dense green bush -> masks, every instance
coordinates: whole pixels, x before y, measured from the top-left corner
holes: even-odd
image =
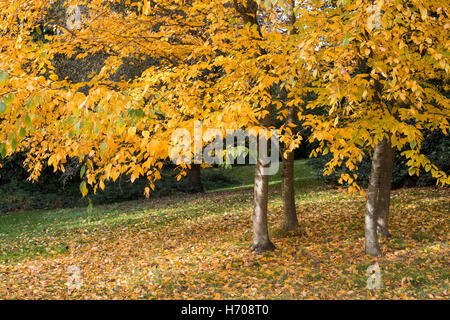
[[[425,130],[424,135],[425,139],[420,150],[435,164],[441,169],[448,174],[450,173],[450,136],[437,131],[431,132]],[[396,151],[394,156],[393,177],[392,184],[394,188],[436,185],[436,180],[431,175],[422,170],[419,176],[410,176],[406,164],[406,159],[401,156],[401,152]],[[329,176],[322,176],[324,166],[331,159],[331,155],[328,155],[310,159],[307,163],[317,170],[318,177],[328,184],[338,184],[338,180],[341,174],[350,171],[342,166]],[[371,167],[371,155],[367,152],[357,171],[358,177],[358,183],[362,186],[367,186]]]

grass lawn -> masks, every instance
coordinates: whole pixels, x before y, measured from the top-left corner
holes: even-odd
[[[272,240],[277,247],[276,251],[258,255],[249,252],[248,247],[251,241],[252,186],[253,166],[242,166],[230,170],[216,169],[241,181],[241,185],[211,191],[202,195],[181,195],[176,198],[129,202],[98,207],[91,210],[84,208],[4,214],[0,215],[0,299],[24,298],[29,299],[248,299],[418,299],[449,299],[449,223],[450,193],[449,189],[427,188],[400,189],[393,192],[390,223],[393,238],[380,240],[384,257],[376,259],[364,255],[364,198],[358,196],[349,198],[341,192],[323,185],[315,179],[311,169],[302,160],[295,163],[297,210],[302,228],[300,232],[284,233],[281,229],[282,213],[279,175],[272,177],[270,183],[269,224]],[[366,287],[366,268],[377,260],[381,268],[382,289],[370,291]],[[69,291],[66,284],[70,275],[67,271],[72,265],[80,268],[82,283],[81,288]]]

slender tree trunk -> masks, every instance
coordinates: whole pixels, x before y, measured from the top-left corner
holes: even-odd
[[[274,244],[270,241],[268,229],[267,217],[268,211],[268,175],[264,174],[264,169],[271,164],[264,164],[260,153],[258,152],[257,160],[255,165],[254,188],[254,208],[252,220],[253,220],[253,242],[251,248],[257,253],[265,251],[274,250],[275,248]],[[270,126],[270,116],[266,115],[261,121],[261,125],[267,128]],[[259,145],[262,141],[258,138],[258,150],[260,150]],[[270,143],[267,139],[265,143]]]
[[[190,184],[189,188],[190,192],[197,193],[204,192],[204,188],[201,179],[201,165],[199,164],[191,164],[191,168],[189,172],[189,182]]]
[[[391,189],[392,183],[392,178],[393,160],[394,154],[393,149],[391,145],[390,140],[384,140],[383,152],[384,152],[383,158],[384,162],[383,165],[381,183],[381,187],[379,195],[379,200],[377,206],[377,228],[378,234],[384,237],[390,237],[389,226],[388,222],[390,202]]]
[[[263,174],[264,165],[261,160],[260,155],[258,155],[255,167],[254,190],[254,209],[252,218],[253,222],[253,242],[251,248],[257,253],[269,250],[274,250],[275,248],[269,237],[267,221],[268,203],[268,176]],[[260,37],[262,36],[260,24],[258,24],[257,17],[258,5],[256,1],[252,0],[241,1],[233,0],[233,2],[236,12],[239,13],[245,24],[249,23],[250,24],[256,26]],[[267,116],[261,120],[261,124],[267,128],[270,123],[270,118]],[[260,48],[260,55],[266,54],[264,49]]]
[[[382,185],[384,155],[385,143],[383,141],[375,146],[372,162],[372,166],[367,193],[365,224],[365,249],[366,253],[372,256],[377,256],[381,254],[381,251],[379,247],[377,230],[378,210],[377,211],[380,196],[380,192]]]
[[[255,252],[259,253],[261,252],[275,249],[275,247],[269,238],[267,221],[268,203],[268,176],[263,174],[263,170],[264,166],[259,157],[255,166],[254,191],[254,210],[252,219],[253,221],[253,243],[251,247]]]
[[[290,231],[298,229],[299,225],[296,212],[295,198],[294,179],[294,156],[293,152],[288,152],[282,159],[282,187],[283,209],[283,214],[284,218],[283,223],[283,229],[286,231]],[[288,115],[287,123],[294,123],[294,116],[295,116],[293,107],[290,107]]]
[[[283,208],[283,214],[284,218],[283,223],[283,229],[286,231],[290,231],[298,229],[299,225],[296,212],[294,181],[294,156],[293,152],[288,152],[286,157],[282,156],[282,186]],[[295,123],[295,110],[293,106],[289,106],[286,124]],[[291,13],[290,15],[289,24],[292,28],[295,23],[296,17],[294,13],[295,1],[292,0],[290,4],[290,9]],[[296,29],[293,28],[289,31],[291,35],[296,34]]]

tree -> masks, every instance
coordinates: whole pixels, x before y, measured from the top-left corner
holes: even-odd
[[[65,1],[44,3],[28,0],[28,7],[10,2],[1,5],[1,43],[4,50],[0,64],[2,72],[1,104],[1,152],[3,156],[25,149],[31,180],[38,177],[44,162],[63,172],[68,158],[79,158],[82,165],[80,190],[85,196],[91,186],[94,192],[99,188],[104,189],[106,180],[116,180],[121,174],[128,174],[132,182],[141,176],[147,176],[149,183],[147,194],[161,176],[160,171],[169,154],[171,137],[179,128],[193,130],[196,121],[201,120],[208,127],[223,129],[244,128],[251,129],[268,128],[269,110],[273,102],[268,89],[282,81],[277,67],[283,64],[283,53],[270,48],[270,40],[279,40],[277,32],[261,30],[256,15],[259,6],[253,1],[235,1],[233,7],[222,1],[133,1],[125,5],[123,1],[71,1],[70,5],[83,4],[82,20],[73,28],[59,19],[49,17],[55,6],[68,6]],[[100,69],[80,81],[65,79],[55,71],[55,56],[78,60],[101,53],[105,58]],[[156,62],[135,78],[112,78],[128,61],[150,58]],[[255,209],[256,214],[265,217],[267,210],[267,177],[262,177],[258,185]],[[36,41],[34,33],[42,24],[55,30],[54,34],[44,36],[43,40]],[[269,248],[271,242],[255,240],[255,249]],[[179,179],[188,169],[188,164],[181,161]],[[263,32],[275,38],[266,40],[261,36]],[[245,25],[236,22],[237,14],[244,20]],[[279,68],[286,78],[288,69]],[[264,230],[265,218],[259,219]]]
[[[294,154],[292,150],[286,150],[286,153],[282,155],[282,187],[283,209],[283,214],[284,218],[283,223],[283,230],[289,231],[298,229],[299,225],[296,211],[295,198],[294,175]],[[294,26],[296,20],[295,9],[295,0],[291,0],[289,4],[289,21],[288,25],[292,29],[288,31],[290,35],[294,35],[298,32]],[[292,126],[295,122],[296,115],[295,110],[295,106],[291,104],[288,108],[286,123],[288,127]]]
[[[253,242],[251,247],[256,253],[275,249],[274,245],[270,240],[269,236],[267,219],[268,207],[268,177],[264,170],[267,165],[263,162],[260,154],[258,153],[255,167],[254,188],[254,209],[252,218],[253,222]],[[236,0],[234,0],[234,6],[236,10],[240,15],[245,23],[256,28],[259,37],[262,37],[261,28],[257,20],[258,3],[252,0],[247,0],[245,5],[240,3]],[[266,107],[262,110],[266,112],[261,119],[260,123],[269,128],[270,124],[269,112]],[[266,52],[261,48],[259,55],[264,55]]]
[[[285,230],[293,230],[298,228],[298,220],[296,215],[293,171],[294,165],[294,158],[293,151],[299,144],[302,137],[298,134],[293,134],[292,129],[296,126],[295,121],[296,113],[302,100],[305,77],[300,66],[291,58],[296,49],[294,3],[293,1],[271,1],[271,5],[266,3],[259,6],[257,1],[242,1],[246,4],[234,0],[234,5],[245,23],[255,28],[255,34],[252,38],[257,39],[257,52],[247,55],[246,60],[251,69],[243,79],[250,79],[252,84],[250,105],[256,105],[260,111],[261,115],[256,114],[263,128],[269,128],[272,124],[269,119],[276,118],[284,123],[280,129],[280,141],[284,143],[282,173],[282,182],[284,225]],[[268,179],[262,174],[264,166],[259,156],[255,168],[253,229],[254,228],[253,248],[257,251],[272,250],[274,247],[269,238],[267,223],[267,205]],[[276,97],[281,92],[280,102]],[[288,11],[288,20],[284,15]],[[275,87],[278,94],[273,93]]]
[[[70,1],[70,5],[83,4],[83,19],[74,29],[49,16],[56,3],[28,0],[24,6],[21,2],[5,1],[0,4],[0,43],[2,50],[0,61],[0,154],[4,156],[26,150],[31,179],[36,179],[44,162],[63,172],[68,158],[78,158],[83,166],[81,192],[86,196],[89,185],[94,191],[105,188],[105,181],[115,180],[122,174],[129,174],[131,182],[144,175],[149,181],[148,194],[171,150],[171,138],[178,129],[194,130],[196,121],[202,121],[206,127],[220,129],[266,129],[274,126],[268,121],[274,117],[282,122],[280,140],[287,146],[283,156],[292,164],[289,154],[297,147],[301,137],[290,130],[294,113],[312,133],[310,139],[319,141],[319,146],[312,154],[331,152],[333,156],[326,169],[326,174],[344,163],[351,170],[356,168],[366,150],[374,150],[376,167],[381,168],[382,159],[388,159],[378,146],[389,140],[392,147],[400,150],[409,145],[410,149],[403,152],[413,175],[423,168],[444,184],[449,184],[449,177],[420,152],[423,129],[447,131],[449,126],[448,98],[445,94],[449,71],[447,31],[448,5],[444,0],[422,1],[418,0],[377,2],[358,0],[353,2],[308,0],[296,3],[293,11],[293,1],[267,1],[263,4],[252,0],[210,1],[131,1],[111,0]],[[258,158],[255,177],[254,247],[258,251],[272,248],[267,229],[267,177],[263,175],[264,164]],[[84,81],[76,82],[62,78],[55,70],[55,57],[62,56],[75,60],[101,53],[107,56],[100,70]],[[157,61],[135,78],[111,78],[128,62],[149,58]],[[360,191],[354,175],[343,174],[340,181],[350,184],[348,191]],[[371,235],[377,227],[380,209],[367,214]],[[275,99],[271,91],[276,85],[288,95],[285,104]],[[371,185],[383,191],[381,173],[389,170],[374,171]],[[296,18],[292,26],[287,26],[284,10],[291,8]],[[39,40],[42,25],[56,31]],[[186,174],[188,163],[179,162],[179,178]],[[305,93],[315,97],[301,109]],[[292,209],[293,193],[284,192]],[[294,190],[287,180],[286,190]],[[373,255],[379,251],[366,248]],[[285,32],[296,29],[297,35]],[[210,142],[202,140],[202,147]]]
[[[422,129],[440,130],[445,134],[449,127],[449,104],[443,88],[436,84],[449,78],[448,43],[442,33],[447,29],[448,5],[443,1],[375,1],[351,1],[307,1],[306,9],[299,10],[298,28],[302,33],[300,57],[302,63],[307,63],[313,78],[313,90],[317,97],[307,108],[327,110],[324,115],[305,115],[305,122],[313,131],[311,138],[319,141],[320,145],[312,154],[332,152],[333,156],[326,169],[325,174],[344,164],[352,171],[362,159],[365,149],[373,149],[373,163],[368,192],[366,216],[366,253],[373,255],[380,254],[377,237],[377,224],[382,234],[388,235],[387,223],[392,165],[392,147],[401,150],[408,144],[411,149],[401,152],[407,159],[411,174],[418,174],[421,166],[442,184],[449,184],[449,177],[420,152],[420,145],[423,140]],[[341,182],[350,184],[349,192],[361,190],[356,183],[356,176],[345,173],[341,177]]]

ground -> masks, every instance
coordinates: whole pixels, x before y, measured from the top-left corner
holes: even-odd
[[[364,255],[364,200],[361,196],[347,197],[343,192],[323,185],[316,180],[303,160],[295,163],[297,211],[302,228],[299,232],[285,233],[281,230],[282,213],[279,175],[271,179],[269,214],[270,233],[277,251],[256,255],[250,252],[252,199],[251,181],[253,172],[251,166],[239,167],[225,172],[243,181],[241,186],[209,192],[203,195],[116,204],[90,209],[85,208],[50,211],[12,213],[0,216],[0,299],[268,299],[449,299],[449,223],[450,193],[448,189],[432,188],[401,189],[393,192],[391,212],[391,231],[394,237],[380,241],[384,257],[376,259]],[[376,261],[380,264],[382,285],[380,290],[368,290],[366,269]],[[76,276],[76,267],[80,272],[79,288],[68,289],[68,285]]]

